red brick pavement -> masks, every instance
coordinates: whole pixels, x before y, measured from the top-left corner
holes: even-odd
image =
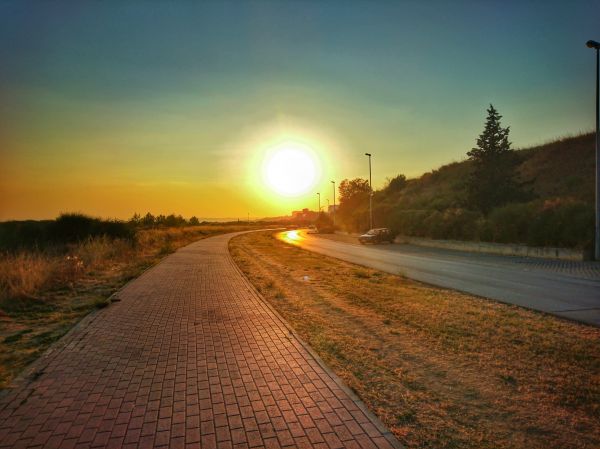
[[[6,448],[210,448],[386,448],[399,447],[397,440],[362,406],[294,335],[279,316],[263,301],[233,263],[227,247],[231,234],[199,241],[173,254],[129,284],[117,296],[119,301],[87,318],[30,368],[33,374],[0,400],[0,448]]]

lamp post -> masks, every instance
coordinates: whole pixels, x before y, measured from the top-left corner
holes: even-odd
[[[595,105],[596,121],[596,182],[595,195],[596,199],[595,212],[595,246],[594,257],[596,261],[600,260],[600,133],[599,89],[600,56],[600,43],[589,39],[586,44],[589,48],[595,49],[596,53],[596,81],[595,85],[596,89],[596,101]]]
[[[319,214],[321,210],[320,201],[320,192],[317,192],[318,198],[318,212]]]
[[[331,182],[333,185],[333,212],[332,216],[333,226],[335,226],[335,214],[336,210],[335,195],[335,181],[332,180]]]
[[[373,191],[372,187],[371,166],[371,153],[365,153],[366,156],[368,156],[369,164],[369,185],[370,189],[369,196],[369,229],[373,229],[373,225],[372,204]]]

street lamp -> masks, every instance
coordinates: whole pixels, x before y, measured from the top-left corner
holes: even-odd
[[[319,214],[321,210],[320,201],[320,192],[317,192],[318,198],[318,212]]]
[[[595,223],[595,246],[594,257],[596,261],[600,260],[600,133],[599,91],[599,87],[600,55],[600,43],[589,39],[586,44],[588,48],[596,49],[596,102],[595,107],[596,117],[596,185],[595,194],[596,198]]]
[[[371,168],[371,153],[365,153],[366,156],[368,156],[369,164],[369,185],[370,189],[369,196],[369,214],[370,222],[369,229],[373,229],[373,225],[372,204],[373,191],[372,187]]]
[[[335,181],[332,180],[331,182],[333,185],[333,212],[332,216],[333,226],[335,226],[335,214],[336,210],[335,195]]]

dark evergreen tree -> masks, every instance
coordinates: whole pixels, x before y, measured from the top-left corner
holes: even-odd
[[[512,201],[518,200],[523,196],[519,185],[515,178],[515,158],[511,149],[511,143],[508,139],[510,127],[502,127],[500,121],[502,117],[491,104],[487,111],[488,115],[486,121],[484,130],[477,140],[477,146],[467,153],[473,165],[472,171],[467,183],[467,206],[471,209],[478,210],[486,214],[494,208]]]

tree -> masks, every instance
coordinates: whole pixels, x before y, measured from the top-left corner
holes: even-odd
[[[141,224],[146,227],[150,227],[154,226],[156,220],[154,216],[150,213],[148,212],[141,220]]]
[[[141,222],[142,218],[138,213],[134,213],[134,215],[130,218],[129,223],[133,226],[139,226]]]
[[[362,230],[369,225],[368,209],[370,188],[368,180],[360,178],[356,178],[352,180],[344,179],[339,186],[339,207],[336,211],[336,216],[348,229],[353,231]]]
[[[515,200],[522,196],[520,187],[515,178],[515,159],[510,147],[511,143],[508,139],[510,127],[502,128],[500,121],[502,117],[494,107],[490,104],[484,130],[476,141],[477,146],[467,153],[473,165],[472,171],[467,181],[467,199],[469,208],[478,210],[486,214],[494,208]]]
[[[320,233],[324,233],[333,232],[334,228],[332,219],[329,214],[327,214],[321,211],[318,216],[315,222],[315,226]]]
[[[401,174],[400,174],[392,178],[388,178],[387,180],[387,184],[385,188],[386,193],[387,192],[398,192],[400,191],[406,186],[407,182],[405,175]]]
[[[189,220],[189,224],[193,226],[196,226],[200,224],[199,220],[196,216],[192,216]]]
[[[339,186],[339,196],[340,208],[343,203],[351,201],[357,197],[369,193],[370,189],[368,180],[360,178],[356,178],[352,180],[346,179],[342,180]]]

